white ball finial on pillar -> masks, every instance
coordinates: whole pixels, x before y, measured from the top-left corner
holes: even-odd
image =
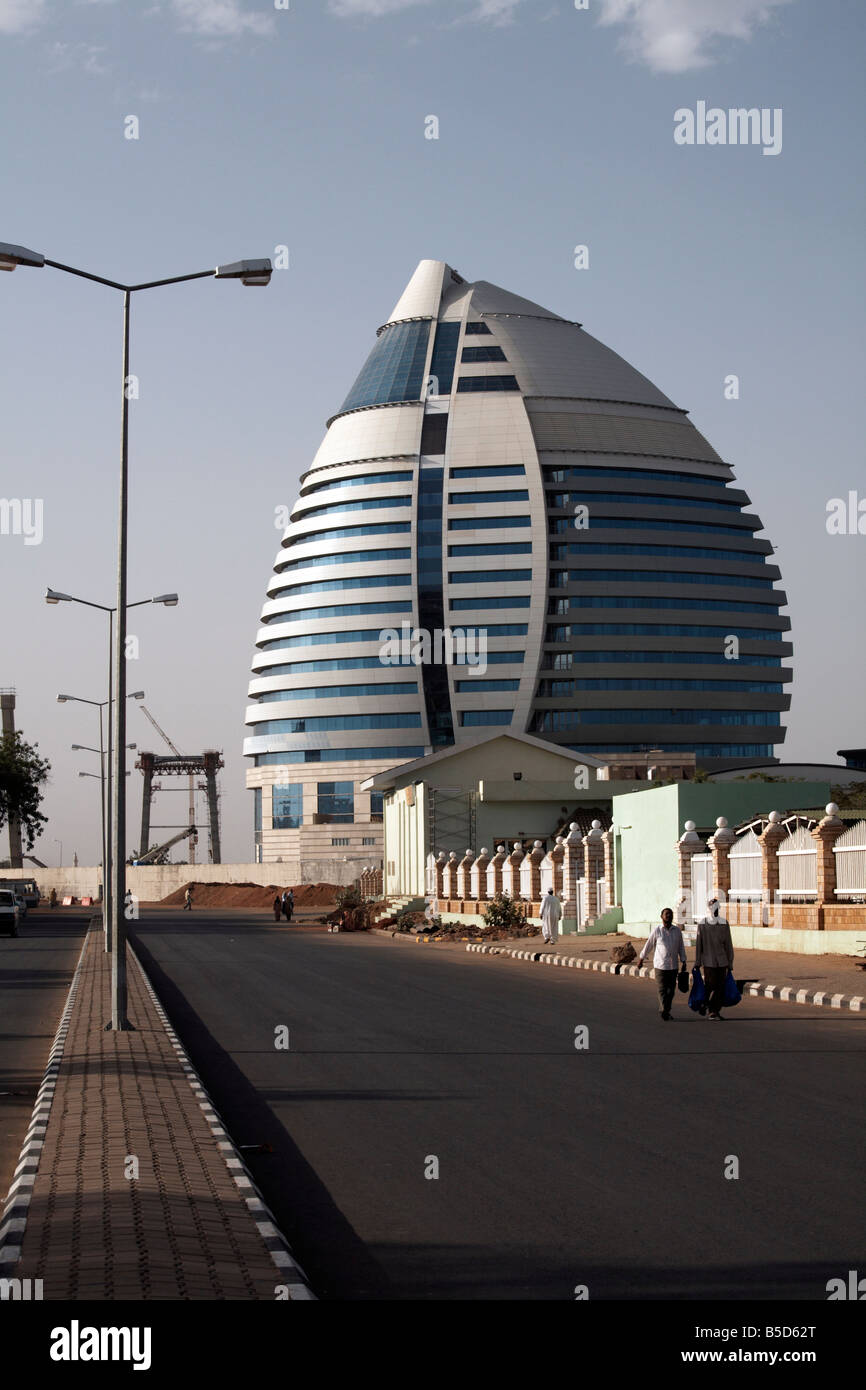
[[[770,812],[768,818],[771,823],[775,824],[781,821],[781,814],[776,810]]]
[[[715,824],[718,829],[722,829],[727,828],[728,824],[727,818],[723,816],[719,816],[716,820]]]
[[[833,802],[831,802],[826,805],[825,809],[827,816],[834,817],[838,815],[839,808],[837,804]]]

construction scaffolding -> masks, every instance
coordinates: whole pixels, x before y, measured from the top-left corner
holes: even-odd
[[[221,863],[221,852],[217,774],[225,764],[218,750],[206,750],[198,755],[160,755],[142,751],[135,765],[143,773],[142,812],[139,860],[147,855],[151,847],[149,842],[152,828],[167,829],[178,827],[165,826],[151,827],[151,807],[154,793],[162,788],[153,779],[167,776],[188,777],[192,787],[195,778],[204,776],[203,789],[206,793],[210,842],[210,862]]]

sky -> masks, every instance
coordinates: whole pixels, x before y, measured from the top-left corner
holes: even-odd
[[[863,7],[834,0],[563,0],[258,0],[0,0],[0,239],[127,284],[289,251],[267,290],[206,279],[133,297],[131,366],[140,390],[130,409],[129,601],[177,590],[177,608],[143,607],[129,615],[139,649],[127,678],[180,749],[222,748],[223,860],[252,859],[252,795],[244,787],[244,708],[258,617],[280,538],[274,511],[295,501],[298,481],[419,259],[444,259],[466,278],[492,281],[581,323],[681,405],[738,475],[777,550],[795,642],[793,695],[784,758],[834,762],[837,748],[866,744],[863,621],[866,531],[866,472],[863,465]],[[17,689],[17,725],[53,764],[43,808],[51,820],[34,852],[47,863],[98,862],[99,818],[96,756],[70,750],[98,739],[96,710],[55,697],[106,698],[106,616],[85,606],[44,604],[46,585],[107,606],[114,602],[122,295],[49,268],[0,274],[0,498],[42,501],[42,533],[16,534],[12,512],[0,538],[0,685]],[[777,144],[676,143],[675,131],[700,107],[765,109]],[[127,739],[167,752],[131,701]],[[141,781],[130,754],[128,835],[137,844]],[[853,493],[853,525],[828,533],[828,505]],[[185,818],[176,793],[155,800],[157,825]],[[575,268],[575,246],[588,247],[588,267]]]

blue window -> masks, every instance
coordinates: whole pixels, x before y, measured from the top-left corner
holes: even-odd
[[[728,510],[741,511],[743,504],[739,502],[713,499],[698,499],[662,494],[618,492],[587,492],[547,493],[548,505],[553,508],[570,508],[577,503],[590,505],[594,502],[609,502],[661,506],[673,506],[681,508],[698,508],[714,510],[724,509]]]
[[[410,506],[412,501],[411,496],[392,496],[394,497],[370,498],[353,501],[346,500],[334,503],[309,508],[294,518],[296,522],[306,521],[316,516],[337,513],[354,512],[364,510],[380,510],[385,508]]]
[[[653,748],[663,752],[673,752],[692,751],[699,757],[769,757],[773,755],[773,746],[769,744],[729,744],[725,743],[697,745],[691,743],[675,744],[653,744]],[[650,751],[650,744],[635,748],[635,744],[612,745],[607,744],[603,747],[588,740],[579,745],[568,745],[574,751],[579,752],[592,749],[594,753],[645,752]]]
[[[309,633],[292,637],[276,639],[262,643],[260,650],[267,651],[285,649],[296,647],[304,647],[309,645],[369,641],[381,644],[381,628],[372,629]]]
[[[301,749],[284,752],[254,755],[254,766],[276,766],[290,764],[327,762],[390,761],[394,764],[411,761],[424,756],[425,750],[423,746],[381,746],[373,748],[345,748]]]
[[[677,609],[698,609],[704,611],[724,611],[777,613],[779,605],[741,600],[715,600],[696,598],[662,598],[649,595],[572,595],[565,599],[555,599],[552,603],[566,605],[572,609],[593,607],[600,608]]]
[[[281,786],[272,786],[272,823],[274,829],[296,829],[302,825],[303,813],[303,784],[290,784]]]
[[[463,727],[495,725],[506,725],[511,723],[513,715],[513,710],[477,710],[473,711],[463,711],[460,715],[460,722]]]
[[[458,393],[467,393],[501,391],[519,391],[519,386],[515,377],[506,375],[463,377],[458,380],[457,389]]]
[[[490,329],[486,323],[479,321],[467,322],[465,329],[465,335],[490,335]]]
[[[500,346],[492,345],[486,345],[478,347],[464,347],[461,357],[462,363],[478,363],[501,362],[508,361]]]
[[[450,600],[450,610],[462,611],[482,608],[486,609],[505,608],[528,608],[530,604],[530,595],[522,596],[481,596],[474,598],[459,598]]]
[[[271,720],[248,726],[251,737],[263,734],[300,734],[318,731],[322,732],[355,729],[413,728],[421,726],[420,715],[407,713],[396,714],[334,715]]]
[[[484,516],[449,520],[449,530],[500,529],[509,529],[527,527],[531,526],[531,517],[488,517]]]
[[[254,826],[255,844],[261,844],[262,818],[263,813],[262,804],[262,787],[254,788]]]
[[[332,619],[378,613],[410,613],[412,609],[412,600],[397,600],[393,601],[374,602],[301,609],[267,615],[261,620],[264,625],[322,619]]]
[[[341,478],[331,481],[313,484],[306,489],[304,495],[309,496],[323,491],[376,484],[411,481],[414,475],[411,470],[398,470],[400,471],[365,474]]]
[[[525,652],[508,650],[500,652],[487,652],[485,660],[488,666],[495,664],[523,664]],[[458,659],[456,653],[453,665],[470,665],[465,659]]]
[[[682,482],[690,484],[705,484],[718,487],[727,487],[727,480],[695,474],[657,470],[598,465],[600,466],[575,466],[567,468],[544,468],[544,479],[549,482],[560,483],[572,478],[579,478],[583,476],[603,476],[613,478],[632,478],[644,480]]]
[[[418,494],[418,552],[417,567],[419,627],[431,632],[444,628],[444,605],[442,583],[442,535],[444,471],[442,467],[425,467],[420,470]],[[432,747],[444,747],[453,743],[453,719],[446,667],[441,664],[426,663],[421,669],[428,727]]]
[[[283,675],[296,675],[328,671],[345,671],[357,669],[380,669],[382,664],[378,655],[375,656],[327,659],[296,662],[263,667],[255,672],[256,678]]]
[[[550,578],[552,586],[557,587],[565,583],[604,583],[608,582],[631,583],[657,582],[661,583],[736,586],[747,586],[772,590],[774,580],[734,574],[724,574],[705,572],[640,570],[623,568],[614,570],[598,569],[581,569],[566,571],[553,571]]]
[[[515,582],[531,582],[532,574],[531,568],[505,571],[458,571],[449,573],[449,582],[458,584],[471,583],[490,583],[505,584]]]
[[[293,597],[306,593],[333,591],[344,591],[352,589],[403,586],[407,587],[411,585],[411,575],[382,574],[380,575],[367,575],[338,579],[288,585],[271,592],[270,599],[274,600],[289,595]]]
[[[769,693],[774,694],[782,692],[782,684],[754,681],[672,678],[581,678],[573,680],[541,680],[538,691],[539,698],[551,698],[573,696],[577,690],[695,690],[725,692]]]
[[[471,505],[479,503],[512,503],[530,500],[528,490],[515,490],[511,491],[479,491],[464,493],[450,493],[449,502],[453,505]]]
[[[434,378],[433,394],[446,395],[451,393],[460,327],[460,323],[440,323],[437,327],[429,375]]]
[[[277,567],[279,574],[312,567],[359,563],[363,564],[379,561],[411,559],[411,548],[373,549],[313,556],[295,560]]]
[[[421,396],[430,325],[429,321],[397,323],[385,328],[380,334],[351,390],[342,405],[340,413],[366,406],[391,402],[419,400]]]
[[[508,623],[506,624],[487,624],[480,630],[486,632],[488,638],[510,636],[516,635],[521,636],[525,636],[528,631],[528,624]],[[492,658],[488,655],[488,661]]]
[[[759,640],[784,641],[782,631],[748,627],[739,629],[728,625],[723,626],[678,624],[604,623],[588,623],[548,628],[546,642],[568,642],[573,635],[636,635],[706,637],[717,637],[720,642],[726,634],[737,635],[742,641]]]
[[[350,781],[322,782],[317,784],[317,802],[318,822],[323,823],[351,823],[354,819],[354,784]]]
[[[504,465],[455,467],[449,470],[449,477],[453,480],[459,480],[473,478],[482,478],[498,476],[525,476],[525,467],[521,465]]]
[[[383,821],[384,813],[384,793],[375,791],[371,791],[370,796],[370,817],[371,821]]]
[[[637,544],[582,541],[578,543],[550,545],[550,556],[551,560],[565,560],[569,555],[586,554],[600,554],[645,555],[659,557],[684,557],[692,559],[704,558],[716,561],[741,561],[758,565],[765,563],[765,555],[759,551],[741,551],[727,548],[695,547],[645,543]]]
[[[590,530],[596,530],[600,528],[617,529],[639,529],[651,531],[682,530],[696,532],[726,534],[733,532],[743,533],[757,527],[743,519],[743,526],[721,524],[703,523],[690,520],[677,521],[648,518],[600,517],[592,515],[590,519]],[[551,520],[550,529],[554,534],[574,530],[574,521],[570,517]]]
[[[353,540],[368,535],[407,533],[411,531],[411,522],[394,521],[367,525],[357,525],[311,532],[291,538],[286,543],[284,549],[299,544],[308,544],[320,541],[331,541],[341,539]],[[316,561],[304,561],[304,563],[313,563]]]
[[[532,723],[532,732],[555,732],[586,724],[623,724],[644,723],[658,725],[677,724],[700,725],[709,724],[732,725],[757,725],[772,726],[780,724],[780,714],[775,711],[718,710],[706,709],[650,709],[642,707],[637,709],[622,709],[546,710],[535,713]]]
[[[714,664],[723,669],[730,669],[730,664],[724,661],[720,652],[636,651],[632,649],[602,651],[588,650],[566,653],[549,653],[543,664],[545,669],[569,669],[576,664],[604,662],[638,662]],[[742,654],[740,665],[781,666],[781,657],[746,655]]]
[[[519,679],[489,679],[463,680],[456,682],[456,689],[458,693],[470,694],[505,691],[515,691],[519,689]]]
[[[532,543],[528,542],[499,543],[483,544],[452,545],[448,547],[448,554],[449,558],[464,557],[483,557],[507,554],[528,554],[532,552]]]
[[[348,685],[341,685],[272,691],[261,694],[258,698],[260,703],[275,702],[299,699],[313,699],[320,698],[329,699],[392,695],[405,696],[417,693],[417,682],[407,683],[379,683]]]

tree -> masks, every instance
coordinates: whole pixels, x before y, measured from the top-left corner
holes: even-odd
[[[43,800],[42,786],[48,779],[51,764],[36,753],[39,744],[29,745],[19,732],[0,736],[0,830],[11,820],[17,820],[20,826],[25,847],[29,852],[48,821],[38,808]]]

